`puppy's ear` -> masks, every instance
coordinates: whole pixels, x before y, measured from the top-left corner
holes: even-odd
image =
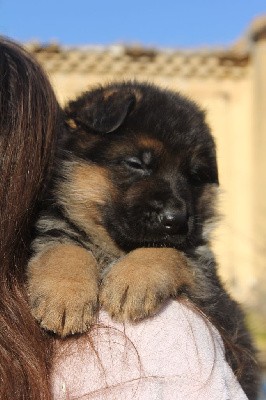
[[[88,92],[79,99],[77,101],[71,102],[66,110],[71,125],[81,126],[85,130],[89,129],[101,133],[109,133],[115,131],[124,121],[127,116],[134,107],[136,102],[136,97],[134,93],[127,90],[116,88],[117,89],[95,90],[97,91]]]

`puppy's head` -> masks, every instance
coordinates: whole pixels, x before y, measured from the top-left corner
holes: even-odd
[[[214,141],[205,122],[203,112],[192,102],[176,93],[160,89],[151,85],[131,82],[111,85],[88,92],[75,101],[70,103],[66,110],[68,127],[64,141],[66,156],[65,163],[68,167],[67,183],[63,188],[66,209],[89,234],[92,223],[105,231],[120,248],[127,251],[138,247],[157,246],[169,246],[184,250],[200,244],[205,240],[204,233],[214,214],[214,202],[218,179]]]

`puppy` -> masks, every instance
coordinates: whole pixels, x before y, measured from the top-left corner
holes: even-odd
[[[151,85],[132,82],[123,82],[101,87],[86,93],[66,107],[66,127],[60,138],[53,180],[37,224],[37,234],[32,246],[33,254],[28,266],[28,290],[32,313],[44,328],[63,336],[86,331],[96,319],[99,305],[109,312],[114,319],[121,321],[136,321],[156,313],[167,299],[180,295],[189,297],[196,307],[208,317],[221,333],[225,343],[227,358],[250,399],[256,398],[257,373],[254,351],[240,308],[225,291],[217,275],[215,260],[209,245],[209,233],[216,218],[215,207],[218,184],[215,144],[204,118],[204,114],[196,104],[180,95]]]

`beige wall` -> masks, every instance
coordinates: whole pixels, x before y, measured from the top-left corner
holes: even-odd
[[[253,202],[252,206],[254,211],[253,227],[255,241],[253,263],[254,264],[257,278],[255,288],[256,294],[255,298],[260,309],[266,316],[266,256],[265,258],[266,250],[266,28],[263,37],[254,44],[252,51],[253,65],[253,78],[252,82],[253,98],[252,144],[253,188]]]

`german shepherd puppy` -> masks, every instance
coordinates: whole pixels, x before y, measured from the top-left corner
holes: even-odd
[[[249,398],[256,399],[257,369],[251,339],[245,327],[243,315],[239,307],[225,291],[217,275],[215,260],[209,245],[209,234],[216,218],[215,207],[218,184],[215,144],[204,118],[204,114],[196,104],[180,95],[151,85],[132,82],[112,84],[87,92],[66,107],[66,128],[60,139],[58,156],[52,184],[37,224],[37,236],[33,243],[33,254],[28,267],[28,289],[32,313],[44,328],[63,336],[86,331],[95,320],[99,304],[114,318],[121,321],[136,321],[156,313],[167,299],[183,294],[189,297],[199,310],[204,313],[219,330],[224,340],[227,358]]]

